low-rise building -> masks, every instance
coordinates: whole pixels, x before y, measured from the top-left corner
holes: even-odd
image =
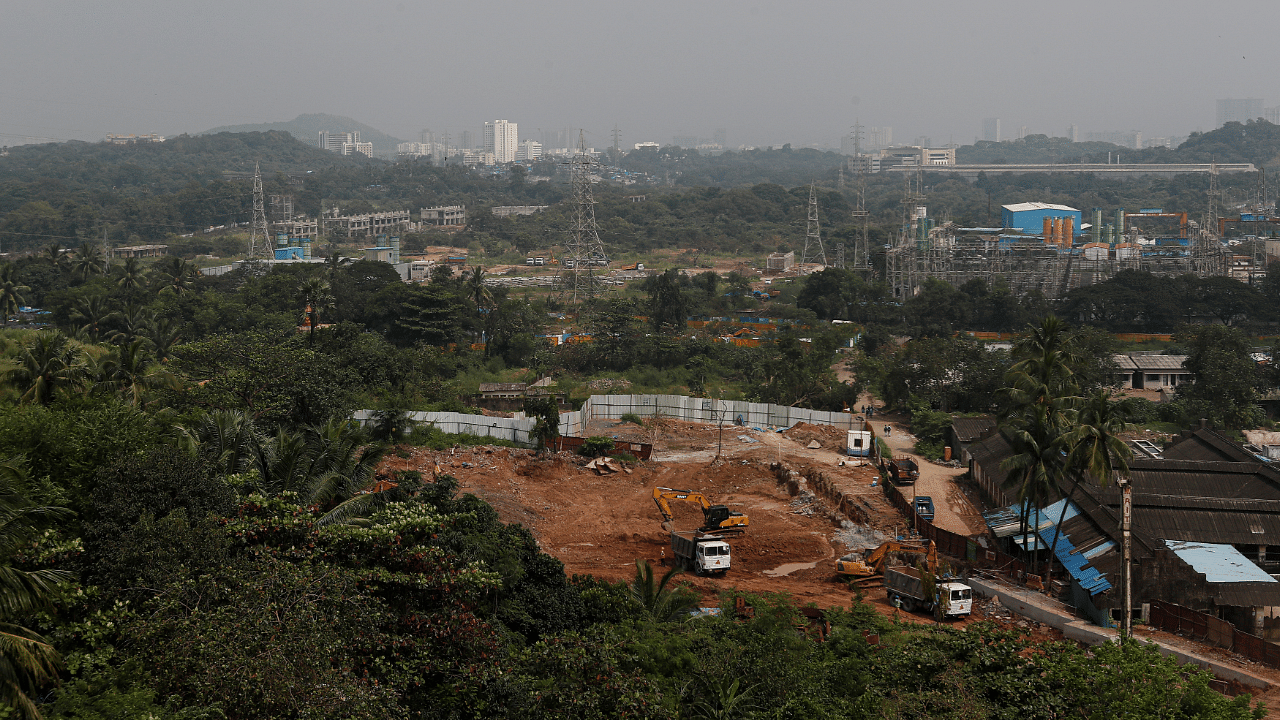
[[[157,257],[167,255],[168,245],[155,244],[151,245],[127,246],[114,248],[112,251],[113,256],[119,258],[134,258]]]
[[[420,220],[424,225],[437,226],[466,226],[466,213],[465,206],[439,206],[420,209]]]
[[[1191,382],[1193,378],[1191,373],[1184,367],[1186,356],[1180,355],[1164,355],[1140,353],[1116,354],[1113,358],[1117,366],[1116,380],[1120,388],[1128,389],[1172,390],[1185,383]]]
[[[326,218],[325,223],[339,233],[345,233],[346,237],[369,236],[409,230],[411,225],[411,216],[408,210],[394,211],[351,216],[343,216]]]
[[[491,212],[494,217],[505,217],[513,215],[519,215],[528,216],[546,210],[549,206],[497,206],[492,208]]]
[[[793,267],[795,262],[794,258],[795,254],[793,250],[785,253],[773,253],[768,256],[766,267],[768,271],[777,273],[789,271]]]

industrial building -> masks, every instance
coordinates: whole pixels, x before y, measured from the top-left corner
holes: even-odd
[[[1130,464],[1132,495],[1133,612],[1143,604],[1158,600],[1184,606],[1228,621],[1239,630],[1270,640],[1280,640],[1280,583],[1271,575],[1280,571],[1280,548],[1268,542],[1280,536],[1280,471],[1244,447],[1202,424],[1196,431],[1186,431],[1163,448],[1140,443]],[[971,468],[983,491],[1004,508],[984,515],[997,540],[1025,552],[1049,550],[1057,537],[1054,562],[1070,576],[1071,603],[1097,621],[1123,614],[1120,592],[1122,491],[1114,484],[1081,483],[1073,492],[1071,480],[1062,481],[1057,502],[1029,513],[1024,536],[1021,506],[1014,504],[1003,463],[1013,452],[1006,438],[997,432],[972,448]]]
[[[1082,211],[1068,206],[1036,202],[1026,202],[1002,206],[1002,228],[1018,230],[1025,234],[1034,234],[1042,231],[1045,226],[1044,221],[1070,219],[1072,228],[1082,228]],[[1074,231],[1068,231],[1068,237],[1074,240]]]

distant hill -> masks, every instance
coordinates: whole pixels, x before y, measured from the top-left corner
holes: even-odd
[[[233,133],[279,131],[287,132],[305,144],[316,146],[318,141],[318,133],[322,131],[337,132],[348,132],[359,131],[362,141],[373,143],[375,155],[381,157],[393,157],[396,152],[396,147],[401,141],[374,128],[347,117],[319,113],[315,114],[303,114],[290,121],[217,127],[197,134],[203,135],[227,132]]]
[[[1152,148],[1138,152],[1126,151],[1126,161],[1139,162],[1173,162],[1206,163],[1214,161],[1225,163],[1249,162],[1260,168],[1275,169],[1280,166],[1280,126],[1258,118],[1244,123],[1230,122],[1212,131],[1193,134],[1175,150],[1164,148]]]
[[[131,194],[176,191],[192,181],[203,183],[224,178],[224,173],[251,173],[259,163],[265,177],[277,172],[319,171],[331,167],[361,166],[375,161],[340,156],[300,141],[287,132],[224,133],[198,136],[181,135],[156,144],[115,145],[104,142],[90,143],[75,141],[13,147],[7,157],[0,157],[0,182],[35,183],[56,181],[65,187],[93,191],[113,190]],[[4,197],[0,194],[0,211],[5,210]]]

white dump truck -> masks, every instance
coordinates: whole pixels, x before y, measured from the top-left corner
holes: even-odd
[[[933,613],[941,605],[945,616],[959,616],[970,615],[972,611],[972,587],[955,580],[934,578],[935,592],[931,594],[927,592],[920,572],[914,568],[903,566],[886,568],[884,575],[884,582],[889,603],[911,612],[921,610]]]
[[[695,531],[672,531],[671,538],[673,554],[680,566],[699,575],[714,573],[723,574],[730,568],[731,562],[730,546],[723,535],[706,534]]]

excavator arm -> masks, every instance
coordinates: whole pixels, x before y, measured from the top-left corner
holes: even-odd
[[[706,531],[715,531],[745,528],[749,523],[748,517],[744,514],[732,511],[723,505],[712,505],[705,495],[695,492],[662,487],[655,487],[652,494],[662,516],[664,529],[670,531],[673,514],[670,501],[677,500],[696,503],[703,510],[704,524],[699,530]]]
[[[889,553],[894,552],[916,555],[925,555],[929,570],[936,573],[937,563],[936,543],[929,541],[926,547],[915,543],[907,543],[891,540],[870,551],[861,559],[841,559],[836,562],[837,574],[869,577],[883,573],[885,561]]]

